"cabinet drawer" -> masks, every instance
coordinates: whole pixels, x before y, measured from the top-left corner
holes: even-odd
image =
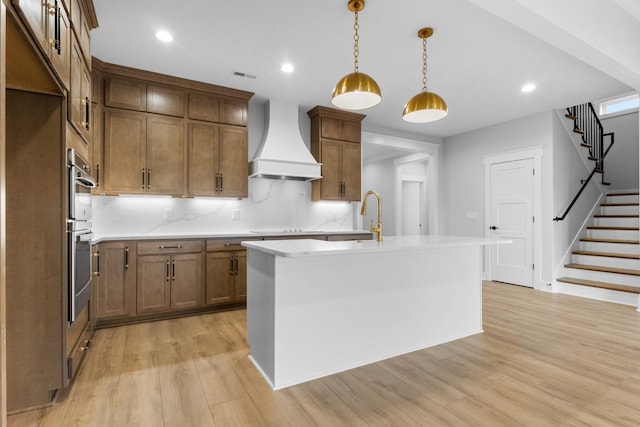
[[[137,244],[137,255],[162,254],[187,253],[200,252],[202,247],[200,240],[185,241],[175,240],[170,240],[166,241],[139,242]]]
[[[258,237],[252,238],[245,238],[223,239],[219,239],[207,240],[206,245],[206,249],[208,252],[217,251],[243,250],[245,249],[241,244],[242,241],[259,241],[264,239]]]

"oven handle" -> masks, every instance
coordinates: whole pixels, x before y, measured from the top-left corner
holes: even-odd
[[[96,184],[91,178],[87,177],[82,177],[76,176],[75,179],[76,183],[77,183],[85,187],[87,187],[91,188],[96,186]]]

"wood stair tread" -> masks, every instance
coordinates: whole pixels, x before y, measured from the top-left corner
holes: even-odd
[[[586,238],[581,238],[580,241],[591,242],[606,243],[627,244],[640,244],[640,241],[636,240],[614,239],[593,238],[585,237]]]
[[[640,196],[640,193],[638,192],[623,192],[619,193],[608,193],[607,195],[608,197],[623,196]]]
[[[595,213],[594,218],[640,218],[640,215],[636,214],[596,214]]]
[[[608,230],[629,231],[640,231],[640,227],[634,227],[612,226],[587,226],[588,231],[589,230]]]
[[[586,251],[580,250],[576,250],[571,253],[577,255],[597,256],[614,258],[633,259],[640,260],[640,255],[634,254],[616,253],[608,252]]]
[[[630,202],[626,203],[601,203],[600,207],[601,206],[606,206],[604,207],[613,206],[639,206],[639,203],[635,202]]]
[[[585,133],[582,130],[578,129],[573,129],[573,132],[577,134],[583,135]]]
[[[598,266],[583,264],[570,263],[565,265],[566,268],[571,268],[585,270],[603,272],[619,274],[636,276],[640,276],[640,270],[630,269],[615,268],[611,267]]]
[[[616,284],[612,283],[596,281],[574,278],[567,277],[557,278],[557,281],[567,283],[599,288],[640,294],[640,287]]]
[[[567,113],[566,115],[565,113],[565,118],[567,118],[571,120],[576,120],[576,116]]]

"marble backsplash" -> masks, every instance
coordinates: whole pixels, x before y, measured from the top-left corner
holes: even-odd
[[[93,230],[98,235],[140,235],[192,233],[240,233],[255,230],[305,230],[328,231],[356,229],[359,222],[358,210],[359,204],[344,202],[311,202],[311,184],[306,182],[264,179],[249,179],[249,197],[245,199],[189,198],[179,198],[144,196],[93,196]]]

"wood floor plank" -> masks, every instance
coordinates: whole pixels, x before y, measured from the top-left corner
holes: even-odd
[[[176,425],[219,426],[467,426],[640,426],[640,314],[632,307],[496,283],[485,283],[483,291],[483,333],[273,392],[249,360],[250,349],[246,341],[246,311],[240,310],[98,330],[86,361],[66,398],[51,407],[8,417],[9,426],[172,426]]]

